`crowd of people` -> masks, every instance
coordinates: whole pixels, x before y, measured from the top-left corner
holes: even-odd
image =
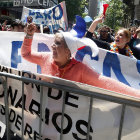
[[[75,81],[105,89],[129,95],[135,96],[140,98],[140,90],[135,89],[128,86],[111,78],[103,76],[90,68],[85,64],[76,60],[72,57],[73,49],[79,47],[75,46],[79,43],[82,47],[83,41],[77,39],[67,32],[64,32],[63,28],[59,27],[58,29],[54,31],[55,35],[54,43],[52,45],[52,52],[33,52],[31,48],[34,34],[35,32],[39,33],[41,32],[40,27],[36,23],[32,23],[32,19],[30,16],[28,19],[28,24],[24,24],[20,21],[13,21],[9,27],[6,20],[0,27],[0,30],[3,31],[26,32],[26,35],[23,42],[21,49],[21,54],[23,58],[32,63],[35,63],[41,66],[42,74],[46,74],[69,80]],[[138,39],[138,35],[140,32],[140,27],[134,28],[134,27],[129,29],[123,28],[119,29],[115,34],[112,31],[109,27],[105,25],[101,27],[96,31],[97,25],[103,21],[104,16],[100,16],[102,17],[97,18],[92,22],[85,35],[87,39],[87,42],[91,42],[92,39],[95,42],[96,46],[100,48],[106,49],[115,53],[119,53],[119,54],[138,59],[140,59],[140,47],[135,46],[135,43]],[[48,26],[44,26],[43,33],[50,34],[50,30]],[[61,32],[58,31],[61,30]]]
[[[104,18],[104,16],[103,15],[98,18],[95,19],[91,24],[86,33],[86,37],[92,39],[97,45],[100,48],[106,49],[111,51],[115,53],[117,53],[128,56],[133,58],[140,59],[140,27],[133,26],[128,29],[124,28],[119,29],[116,33],[113,32],[115,31],[106,25],[104,25],[97,29],[99,23],[103,22]],[[30,15],[27,19],[27,22],[26,24],[20,21],[21,20],[16,20],[11,22],[10,25],[7,25],[8,21],[6,20],[1,24],[0,25],[0,31],[9,31],[22,32],[26,32],[27,24],[28,23],[31,23],[33,19],[32,18]],[[40,32],[49,34],[51,33],[48,25],[43,26],[43,30],[41,32],[40,25],[36,24],[36,30],[35,32],[40,33],[42,33]],[[63,31],[65,30],[61,27],[58,28],[53,31],[54,34],[60,30]]]
[[[30,16],[28,16],[27,19],[27,23],[25,23],[18,19],[11,21],[6,20],[2,23],[0,23],[0,31],[7,31],[22,32],[26,32],[27,24],[33,23],[32,22],[33,18]],[[39,24],[36,24],[36,33],[43,33],[50,34],[51,32],[50,28],[48,28],[50,27],[46,25],[44,26],[43,27],[42,32]],[[65,31],[64,30],[62,27],[58,27],[58,29],[53,30],[53,33],[55,33],[58,31],[56,30],[61,30]]]
[[[102,22],[104,18],[104,16],[101,16],[93,21],[88,30],[86,36],[87,37],[91,39],[96,43],[98,47],[109,50],[115,53],[117,53],[131,57],[138,59],[140,59],[140,39],[138,35],[139,35],[140,31],[140,27],[130,27],[129,29],[125,28],[121,28],[114,34],[111,29],[107,26],[105,25],[99,28],[98,30],[98,34],[95,38],[95,30],[98,24]],[[137,46],[136,44],[137,42]]]
[[[77,61],[72,55],[74,48],[78,49],[78,43],[80,48],[81,47],[83,46],[83,40],[81,39],[78,40],[77,38],[73,36],[68,32],[59,32],[55,34],[55,37],[54,42],[51,47],[52,47],[52,51],[50,52],[34,52],[31,48],[34,34],[36,30],[36,25],[32,22],[27,28],[27,32],[22,45],[21,50],[21,54],[23,58],[32,63],[34,63],[40,65],[42,74],[45,74],[54,76],[69,80],[87,84],[98,87],[117,92],[129,95],[133,95],[137,97],[140,97],[140,91],[132,88],[126,85],[111,78],[103,76],[99,74],[95,71],[90,68],[86,65],[81,62]],[[88,39],[85,41],[90,42],[91,39]],[[93,47],[96,47],[95,43]],[[75,75],[73,74],[76,73]]]
[[[104,25],[99,28],[97,28],[99,23],[103,23],[104,17],[104,15],[101,15],[101,16],[95,19],[91,24],[87,30],[84,36],[94,41],[95,43],[99,48],[106,49],[115,53],[119,53],[119,54],[134,58],[139,59],[140,59],[140,40],[139,36],[140,32],[140,27],[131,27],[128,29],[124,28],[120,28],[115,34],[114,32],[111,28],[106,25]],[[0,30],[2,31],[6,31],[23,32],[27,33],[29,39],[31,32],[30,34],[31,30],[29,32],[30,26],[31,26],[34,32],[39,33],[43,32],[44,33],[50,34],[50,30],[48,26],[47,25],[43,26],[42,32],[39,25],[34,23],[32,23],[33,19],[31,16],[28,16],[27,19],[27,23],[25,24],[19,20],[16,20],[12,22],[11,21],[11,25],[7,25],[8,21],[7,20],[3,22],[4,23],[0,25]],[[54,30],[54,34],[55,34],[61,31],[60,30],[64,32],[64,29],[61,27],[57,28],[59,29]],[[30,25],[34,24],[34,26],[33,27]],[[31,35],[31,39],[32,37],[34,35]]]
[[[100,33],[100,34],[96,40],[93,36],[93,32],[94,32],[96,27],[99,22],[102,22],[103,18],[103,16],[100,17],[93,21],[93,22],[86,33],[86,34],[83,40],[75,37],[70,33],[68,32],[56,32],[54,42],[51,47],[52,47],[52,51],[50,52],[35,52],[31,49],[34,33],[36,32],[36,28],[37,28],[35,23],[30,23],[26,28],[26,35],[23,42],[21,49],[21,54],[23,58],[32,63],[34,63],[40,65],[42,74],[45,74],[54,76],[69,80],[83,83],[102,88],[117,92],[122,93],[129,95],[134,95],[140,97],[140,94],[138,94],[140,91],[127,86],[111,78],[106,77],[99,74],[95,71],[90,68],[86,65],[81,62],[77,61],[74,57],[72,57],[73,52],[77,50],[79,48],[85,45],[87,45],[83,43],[86,39],[87,44],[90,45],[91,48],[96,48],[96,46],[103,48],[103,47],[108,46],[107,50],[113,51],[116,53],[121,53],[122,55],[126,55],[132,57],[133,57],[133,53],[128,45],[129,42],[131,37],[131,32],[126,29],[120,29],[116,34],[114,38],[109,32],[111,31],[109,27],[105,26],[99,29]],[[114,49],[114,47],[118,47],[118,51]],[[72,74],[77,73],[76,76]],[[102,34],[104,33],[108,34],[106,35]],[[95,44],[92,44],[94,40]]]

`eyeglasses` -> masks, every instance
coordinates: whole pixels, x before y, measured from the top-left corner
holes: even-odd
[[[108,31],[99,31],[101,32],[108,33]]]

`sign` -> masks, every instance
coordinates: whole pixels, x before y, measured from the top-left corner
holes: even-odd
[[[58,28],[58,27],[62,27],[65,31],[66,30],[68,29],[67,16],[66,11],[65,2],[61,2],[61,3],[53,7],[46,9],[32,9],[25,7],[23,7],[22,18],[20,19],[24,22],[26,22],[28,16],[32,16],[33,20],[36,24],[39,24],[48,25],[52,33],[54,29],[55,30],[59,29]]]
[[[140,89],[140,61],[126,56],[113,53],[103,49],[99,49],[99,55],[93,58],[91,55],[91,49],[88,47],[83,48],[85,49],[79,50],[78,50],[75,56],[76,60],[82,61],[87,64],[92,68],[96,70],[99,73],[106,76],[111,77],[130,86],[135,88]],[[34,73],[40,73],[41,71],[39,67],[35,64],[33,64],[25,60],[21,57],[20,49],[25,35],[24,33],[16,32],[0,32],[1,39],[0,44],[1,48],[0,53],[1,58],[0,60],[0,64],[10,67],[12,67],[21,70],[25,70],[30,71]],[[36,51],[49,51],[51,50],[51,46],[54,40],[54,38],[53,34],[47,35],[48,34],[43,34],[35,33],[34,39],[32,44],[32,48]],[[139,41],[138,41],[134,43],[139,43]]]
[[[88,47],[83,48],[85,49],[79,50],[78,50],[75,56],[76,60],[82,61],[94,69],[99,73],[109,77],[111,77],[130,86],[135,88],[140,89],[140,80],[139,82],[140,76],[140,61],[126,56],[113,53],[103,49],[99,49],[99,55],[93,58],[91,55],[91,49]],[[12,67],[21,70],[25,70],[30,71],[34,73],[39,73],[41,72],[39,67],[35,64],[28,62],[21,57],[20,49],[25,35],[24,33],[16,32],[0,32],[1,38],[0,44],[1,48],[0,53],[1,58],[0,60],[0,64],[10,67]],[[34,39],[32,44],[32,48],[36,51],[49,51],[51,50],[51,46],[54,40],[54,36],[55,35],[51,34],[50,35],[46,34],[35,33]],[[139,44],[139,41],[135,42],[137,43],[138,42]]]
[[[52,0],[13,0],[13,6],[18,6],[16,7],[21,6],[38,6],[51,7],[56,5],[56,2]]]
[[[90,55],[90,48],[86,47],[82,50],[78,50],[75,57],[79,60],[87,64],[98,72],[104,75],[111,77],[120,81],[135,88],[140,89],[140,63],[138,60],[110,52],[100,49],[97,57],[93,58]],[[20,32],[0,32],[0,50],[0,72],[4,72],[26,77],[37,79],[44,79],[48,76],[36,74],[40,72],[40,68],[35,64],[28,62],[21,57],[20,50],[22,43],[25,34]],[[92,107],[92,113],[90,130],[90,139],[96,139],[107,140],[118,139],[118,135],[121,115],[121,111],[122,107],[120,104],[110,102],[97,99],[94,99]],[[67,93],[66,96],[63,133],[64,131],[63,139],[72,140],[82,139],[86,139],[87,129],[90,98],[81,95],[77,95],[73,93]],[[41,136],[42,140],[59,140],[60,136],[61,117],[62,115],[61,108],[62,110],[62,91],[50,88],[43,88],[43,98],[42,102],[43,104],[42,129]],[[38,139],[39,135],[40,104],[40,86],[35,84],[25,83],[24,94],[24,102],[25,106],[24,111],[24,139],[30,140],[31,139]],[[21,111],[22,105],[22,93],[21,82],[13,79],[8,78],[8,96],[10,112],[9,113],[10,120],[11,130],[15,132],[21,137],[22,119]],[[140,109],[132,107],[127,106],[126,108],[123,127],[122,134],[122,140],[136,140],[140,138]],[[36,33],[32,44],[32,49],[35,51],[50,51],[50,46],[54,39],[54,35],[45,35]],[[4,95],[2,86],[0,86],[0,121],[5,124],[5,116]],[[61,79],[52,77],[54,83],[59,82],[60,84],[69,86],[69,82]],[[94,91],[94,87],[86,85],[81,85],[82,88],[89,88]],[[74,88],[76,83],[70,84]],[[80,55],[82,53],[85,55]]]

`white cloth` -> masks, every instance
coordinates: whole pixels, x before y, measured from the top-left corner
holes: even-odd
[[[77,51],[78,48],[85,46],[89,46],[91,48],[92,52],[92,57],[94,57],[98,54],[99,50],[96,44],[90,39],[85,37],[81,38],[74,37],[70,32],[61,32],[63,35],[68,47],[70,50],[72,54]]]

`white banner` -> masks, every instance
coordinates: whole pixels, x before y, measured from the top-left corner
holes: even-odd
[[[77,60],[82,61],[87,64],[98,72],[106,76],[111,77],[120,81],[135,88],[140,89],[140,61],[135,59],[129,58],[129,57],[117,54],[101,49],[99,51],[99,55],[93,59],[91,55],[91,50],[89,47],[85,47],[84,49],[77,51],[75,57]],[[24,37],[25,33],[7,32],[0,32],[0,40],[1,40],[0,44],[1,48],[0,55],[1,59],[0,60],[0,64],[10,67],[12,67],[21,70],[25,70],[30,71],[34,73],[39,73],[41,72],[39,66],[35,65],[37,64],[32,64],[21,57],[20,50]],[[36,33],[32,44],[32,48],[36,51],[50,51],[50,47],[53,41],[53,35],[42,34]]]
[[[53,7],[46,9],[32,9],[25,7],[23,7],[22,15],[21,20],[26,23],[27,21],[27,17],[30,16],[33,18],[33,22],[35,22],[37,24],[48,25],[51,31],[52,34],[53,30],[57,30],[60,26],[61,27],[65,30],[69,29],[68,28],[67,15],[66,10],[65,1],[64,1],[59,4]]]
[[[98,72],[102,74],[116,79],[122,82],[135,88],[140,89],[140,62],[134,59],[120,55],[108,52],[108,51],[100,49],[99,54],[96,58],[91,58],[91,52],[89,47],[85,47],[84,49],[77,52],[76,54],[76,58],[81,61],[89,65]],[[24,33],[8,32],[0,32],[0,64],[5,66],[0,66],[0,71],[14,74],[25,77],[30,77],[38,80],[41,75],[35,74],[31,74],[30,72],[37,73],[35,72],[40,72],[40,68],[36,64],[32,64],[23,59],[22,58],[20,52],[21,45],[24,38]],[[97,140],[117,140],[118,136],[121,113],[122,106],[116,103],[95,99],[94,99],[92,107],[92,114],[90,130],[90,138]],[[72,93],[67,93],[65,105],[66,105],[64,119],[64,134],[63,139],[72,140],[82,139],[86,139],[88,119],[89,107],[90,99],[86,97]],[[43,101],[42,100],[43,106],[42,129],[41,135],[43,140],[59,140],[60,134],[61,119],[62,113],[61,114],[62,100],[62,91],[57,90],[49,88],[44,88]],[[25,106],[24,131],[25,139],[38,139],[39,128],[40,92],[40,87],[37,85],[29,83],[25,84],[24,94],[25,100],[24,102]],[[21,98],[22,94],[21,82],[12,79],[8,79],[8,91],[10,108],[10,112],[9,116],[10,118],[11,129],[19,135],[21,135],[21,127],[22,117],[21,112],[22,102]],[[140,109],[132,107],[126,107],[124,122],[122,133],[122,140],[136,140],[140,139]],[[50,46],[54,39],[52,35],[35,34],[34,39],[32,46],[32,49],[36,51],[49,51]],[[2,86],[0,88],[0,121],[5,123],[5,112],[3,104],[4,100],[4,95]],[[94,91],[93,86],[81,85],[81,88],[89,89]],[[69,85],[66,81],[58,78],[59,83]],[[77,83],[73,83],[74,87]],[[56,82],[58,80],[52,79]],[[80,86],[78,83],[78,87]]]

